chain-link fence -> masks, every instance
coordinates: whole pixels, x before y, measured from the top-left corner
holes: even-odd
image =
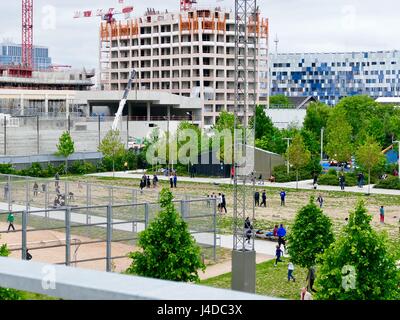
[[[128,253],[135,250],[138,233],[146,228],[160,210],[158,199],[158,192],[111,186],[59,180],[46,180],[8,175],[0,175],[0,183],[4,190],[3,201],[0,200],[0,235],[4,236],[0,241],[7,243],[15,257],[27,258],[27,250],[38,261],[84,267],[110,271],[124,271],[129,265],[130,261],[127,257]],[[191,233],[201,247],[204,259],[215,260],[217,243],[216,208],[215,199],[194,198],[187,195],[175,195],[174,203],[177,210],[188,225]]]

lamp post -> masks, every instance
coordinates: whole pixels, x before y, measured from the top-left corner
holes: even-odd
[[[397,141],[393,141],[393,143],[398,143],[398,162],[397,160],[398,164],[398,176],[400,180],[400,141],[396,140]]]
[[[287,140],[287,174],[291,173],[290,172],[289,156],[288,150],[289,152],[290,140],[291,142],[292,138],[283,138],[283,140]]]
[[[324,133],[324,127],[322,127],[321,130],[321,153],[320,155],[321,163],[322,165],[323,157],[323,149]]]

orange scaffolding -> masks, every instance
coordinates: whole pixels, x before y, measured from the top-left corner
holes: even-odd
[[[100,36],[102,40],[109,40],[110,38],[121,37],[130,37],[139,35],[139,25],[137,21],[138,20],[127,20],[129,21],[125,22],[120,21],[111,23],[111,24],[106,22],[102,22],[100,26]]]

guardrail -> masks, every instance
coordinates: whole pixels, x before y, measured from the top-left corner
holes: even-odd
[[[118,274],[109,273],[63,266],[46,264],[30,261],[21,261],[9,258],[0,257],[0,287],[16,289],[71,300],[282,300],[277,298],[203,286],[185,283]]]

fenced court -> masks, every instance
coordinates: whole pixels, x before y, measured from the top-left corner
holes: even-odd
[[[129,264],[128,253],[135,250],[138,232],[143,231],[154,218],[160,209],[158,201],[159,193],[157,189],[143,191],[130,188],[91,184],[82,182],[60,181],[8,175],[0,175],[0,184],[3,189],[3,199],[0,203],[0,243],[7,243],[14,257],[26,258],[26,249],[38,261],[84,267],[110,271],[123,271]],[[175,194],[174,204],[177,210],[188,224],[191,233],[201,247],[204,259],[216,260],[216,206],[215,199],[196,198],[183,194]],[[14,214],[16,231],[8,233],[7,217],[10,211]],[[60,203],[54,203],[61,197]]]

